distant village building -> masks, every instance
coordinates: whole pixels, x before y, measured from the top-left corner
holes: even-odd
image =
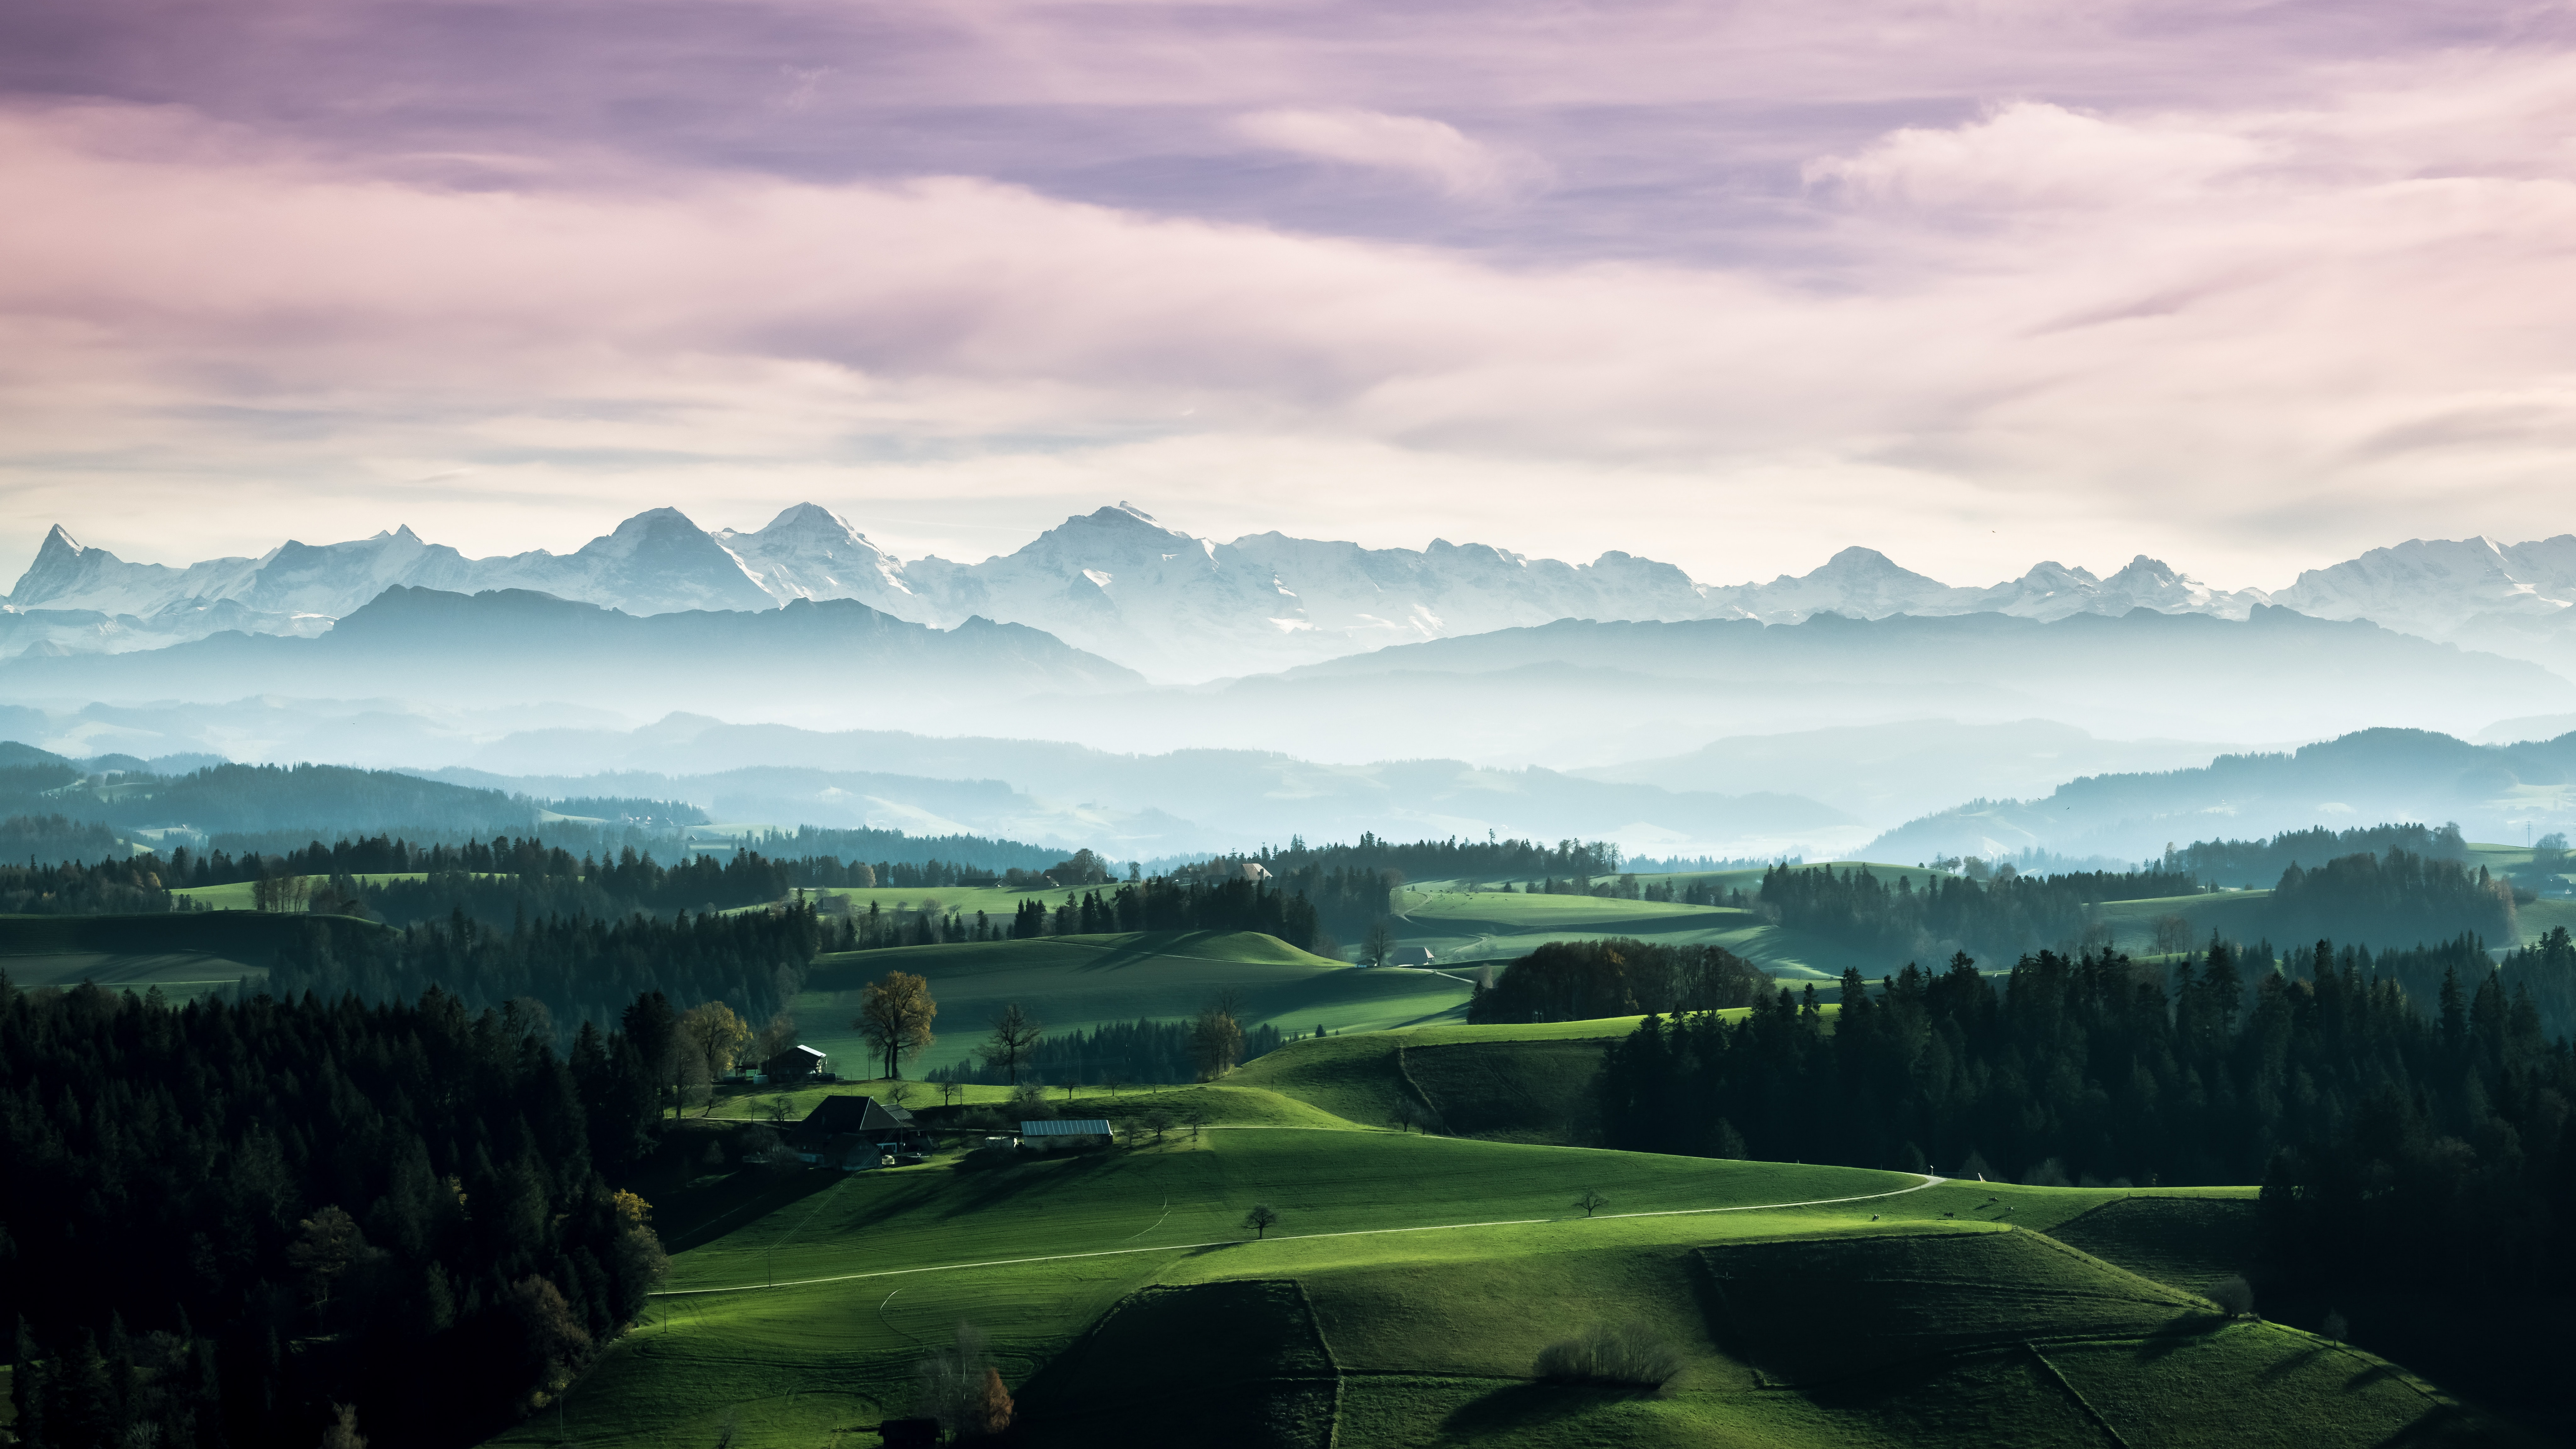
[[[1418,946],[1408,946],[1394,948],[1387,957],[1387,964],[1396,966],[1429,967],[1434,961],[1434,953],[1427,948]]]
[[[1245,861],[1241,864],[1242,878],[1257,883],[1265,882],[1272,879],[1272,874],[1263,866],[1256,862]]]

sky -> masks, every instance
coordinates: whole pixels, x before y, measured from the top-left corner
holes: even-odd
[[[1853,543],[1955,583],[1993,583],[2046,558],[2108,571],[2144,551],[2223,587],[2262,586],[2405,537],[2541,538],[2576,527],[2576,17],[2565,4],[1895,3],[942,3],[938,0],[12,0],[0,34],[0,583],[54,524],[129,558],[171,562],[410,527],[474,555],[573,546],[652,505],[747,529],[800,500],[824,503],[903,556],[1005,553],[1067,515],[1125,499],[1204,537],[1268,530],[1417,548],[1436,536],[1579,560],[1623,548],[1720,584],[1807,570]]]

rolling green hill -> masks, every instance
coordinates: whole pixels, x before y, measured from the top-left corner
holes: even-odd
[[[2495,1442],[2491,1429],[2377,1360],[2282,1327],[2224,1320],[2194,1293],[2063,1247],[2037,1232],[2113,1203],[2242,1198],[2246,1190],[2158,1194],[1936,1183],[1888,1172],[1676,1158],[1345,1130],[1233,1127],[1130,1150],[954,1161],[854,1175],[712,1166],[695,1191],[739,1185],[736,1207],[684,1242],[653,1320],[612,1348],[560,1407],[498,1442],[612,1445],[717,1442],[749,1446],[867,1443],[866,1429],[909,1408],[913,1363],[967,1320],[988,1336],[1029,1443],[1133,1443],[1144,1426],[1189,1422],[1200,1442],[1285,1446],[1839,1444],[2276,1443]],[[1535,1382],[1530,1362],[1555,1337],[1609,1322],[1633,1322],[1673,1346],[1682,1370],[1663,1395]],[[1222,1090],[1281,1093],[1337,1081],[1330,1041],[1300,1045],[1305,1070]],[[1237,1225],[1257,1200],[1281,1214],[1265,1242]],[[1610,1201],[1591,1219],[1569,1204],[1588,1187]],[[1746,1343],[1744,1312],[1766,1325]]]
[[[1260,933],[1136,933],[942,945],[838,954],[819,957],[795,1006],[807,1042],[830,1053],[848,1075],[873,1074],[864,1045],[847,1025],[856,1014],[861,987],[893,969],[925,976],[939,1008],[938,1043],[907,1070],[917,1072],[962,1060],[982,1044],[994,1012],[1014,1001],[1033,1013],[1052,1031],[1071,1031],[1113,1022],[1190,1017],[1222,989],[1241,992],[1245,1026],[1272,1024],[1284,1032],[1368,1030],[1443,1019],[1461,1021],[1471,983],[1439,972],[1359,968],[1306,953]]]
[[[84,981],[142,991],[157,986],[169,997],[184,999],[265,977],[282,936],[307,929],[341,933],[381,932],[383,927],[345,917],[210,911],[139,915],[0,915],[0,966],[17,986],[69,985]]]

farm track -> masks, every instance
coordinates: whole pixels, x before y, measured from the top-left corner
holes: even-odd
[[[1304,1234],[1283,1234],[1282,1242],[1314,1241],[1356,1237],[1455,1231],[1571,1221],[1606,1221],[1787,1210],[1881,1200],[1929,1189],[1951,1179],[1926,1174],[1920,1183],[1886,1192],[1837,1198],[1705,1208],[1598,1214],[1588,1219],[1561,1217],[1501,1220]],[[901,1276],[1161,1252],[1183,1252],[1240,1245],[1239,1237],[1220,1240],[934,1265],[828,1276],[781,1282],[656,1291],[653,1298],[683,1298],[735,1293],[770,1291]]]

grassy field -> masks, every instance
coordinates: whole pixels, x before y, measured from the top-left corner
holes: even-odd
[[[1787,981],[1837,978],[1846,964],[1874,968],[1877,958],[1804,933],[1770,926],[1747,910],[1592,897],[1536,895],[1437,887],[1405,891],[1402,912],[1391,921],[1398,944],[1427,947],[1444,968],[1513,960],[1546,941],[1630,937],[1671,944],[1722,945]]]
[[[2136,1191],[1931,1182],[1895,1172],[1667,1157],[1378,1131],[1369,1124],[1440,1053],[1546,1053],[1593,1048],[1572,1023],[1533,1028],[1430,1027],[1296,1042],[1217,1085],[1082,1096],[1067,1108],[1082,1113],[1200,1105],[1221,1125],[1125,1150],[935,1157],[928,1165],[858,1174],[737,1167],[725,1146],[740,1124],[696,1121],[670,1135],[644,1189],[676,1256],[651,1319],[614,1346],[558,1407],[500,1443],[866,1445],[878,1419],[907,1411],[914,1363],[968,1321],[989,1338],[1029,1442],[1054,1445],[1178,1442],[1358,1448],[1381,1445],[2302,1444],[2499,1442],[2496,1431],[2389,1365],[2288,1328],[2223,1318],[2196,1290],[2228,1257],[2253,1189]],[[1679,1355],[1680,1373],[1662,1394],[1545,1384],[1531,1377],[1538,1349],[1587,1325],[1636,1323]],[[1240,1226],[1256,1201],[1280,1214],[1266,1239]],[[1574,1203],[1587,1190],[1608,1200],[1588,1218]]]
[[[864,1046],[850,1029],[863,985],[893,969],[923,975],[940,1007],[939,1040],[914,1066],[915,1072],[964,1059],[984,1040],[994,1012],[1016,1001],[1057,1033],[1143,1018],[1174,1019],[1192,1016],[1220,990],[1241,992],[1245,1026],[1274,1025],[1285,1033],[1374,1029],[1441,1020],[1462,1021],[1470,982],[1434,971],[1359,968],[1297,950],[1259,933],[1138,933],[942,945],[829,955],[819,958],[795,1004],[806,1042],[830,1053],[852,1075],[870,1070]]]
[[[344,917],[306,917],[247,912],[178,912],[142,915],[0,915],[0,966],[18,986],[71,985],[85,980],[142,991],[158,986],[169,997],[189,998],[248,979],[263,981],[282,934],[311,926],[337,933],[382,931],[382,927]]]

